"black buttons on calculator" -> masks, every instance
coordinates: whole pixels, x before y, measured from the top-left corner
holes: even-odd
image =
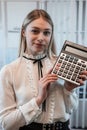
[[[66,80],[76,84],[79,85],[78,81],[79,77],[79,75],[81,72],[82,71],[87,69],[87,61],[85,61],[81,59],[78,59],[80,58],[73,56],[75,55],[70,55],[65,53],[61,53],[58,59],[57,60],[55,65],[54,66],[52,73],[58,74],[59,77]],[[57,63],[60,63],[60,67],[56,66],[59,64]]]

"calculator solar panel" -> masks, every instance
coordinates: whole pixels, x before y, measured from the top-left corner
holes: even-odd
[[[79,85],[78,78],[79,80],[79,74],[82,72],[80,71],[87,70],[87,47],[85,47],[81,45],[71,42],[66,40],[63,46],[59,56],[58,57],[54,66],[53,69],[52,73],[58,74],[58,78],[59,77],[63,79],[73,83]],[[58,68],[58,64],[60,63],[60,65]]]

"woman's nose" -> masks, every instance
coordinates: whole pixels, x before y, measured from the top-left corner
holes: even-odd
[[[44,40],[44,36],[43,32],[40,32],[38,36],[38,40]]]

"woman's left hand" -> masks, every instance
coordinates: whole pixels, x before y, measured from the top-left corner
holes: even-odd
[[[64,85],[65,87],[68,91],[72,91],[73,89],[81,86],[84,85],[84,81],[87,80],[87,71],[85,70],[86,71],[82,71],[79,76],[78,83],[79,81],[80,85],[77,85],[68,81],[65,81]]]
[[[82,85],[84,85],[84,81],[87,80],[87,71],[85,70],[84,72],[83,70],[79,76],[79,78],[78,82],[80,83],[80,87]]]

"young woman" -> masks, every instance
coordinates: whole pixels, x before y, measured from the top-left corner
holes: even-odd
[[[78,103],[78,99],[76,94],[74,90],[74,88],[79,87],[75,85],[65,81],[64,85],[60,85],[58,77],[56,74],[52,74],[51,71],[56,59],[55,51],[53,49],[54,43],[53,32],[54,30],[53,23],[49,15],[46,11],[40,9],[36,9],[29,13],[26,17],[23,23],[21,30],[19,56],[16,60],[9,64],[4,66],[1,70],[0,75],[0,123],[2,127],[3,130],[58,130],[70,130],[69,126],[69,122],[70,116],[74,108],[75,109],[76,108]],[[85,71],[79,76],[83,78],[79,80],[80,84],[80,85],[84,84],[84,80],[86,80],[86,78],[87,72]]]

